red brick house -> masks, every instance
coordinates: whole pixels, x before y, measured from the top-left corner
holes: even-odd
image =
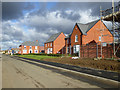
[[[19,52],[17,53],[22,54],[36,53],[40,53],[40,46],[38,40],[34,41],[27,41],[22,43],[19,47]]]
[[[80,45],[85,45],[91,42],[97,43],[100,44],[101,42],[105,44],[108,43],[112,43],[113,41],[113,35],[111,34],[109,30],[101,20],[97,20],[86,24],[76,23],[71,34],[70,34],[65,38],[65,42],[66,52],[68,54],[80,53],[79,52]],[[102,33],[102,38],[101,36]]]
[[[44,46],[40,46],[39,48],[39,52],[44,53]]]
[[[58,33],[54,34],[51,36],[50,37],[44,44],[45,53],[49,54],[53,54],[62,53],[61,51],[62,49],[65,45],[65,36],[63,32]]]

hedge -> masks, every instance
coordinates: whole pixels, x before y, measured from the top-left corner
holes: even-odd
[[[22,54],[25,55],[39,55],[50,56],[54,56],[59,57],[63,55],[61,54],[49,54],[41,53],[43,54],[37,53],[39,54],[33,53],[29,54]],[[16,53],[18,54],[13,54],[16,55],[22,55],[20,54]]]

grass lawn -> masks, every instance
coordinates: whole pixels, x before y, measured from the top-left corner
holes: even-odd
[[[49,56],[37,55],[19,55],[17,56],[22,57],[34,59],[41,60],[49,58],[57,58],[59,57]]]

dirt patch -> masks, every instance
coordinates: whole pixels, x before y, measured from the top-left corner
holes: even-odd
[[[120,66],[120,62],[113,60],[95,60],[86,58],[78,59],[73,59],[75,60],[71,59],[69,58],[71,57],[65,57],[61,58],[54,58],[44,59],[44,61],[47,61],[60,63],[65,64],[74,65],[82,67],[86,67],[98,69],[106,70],[115,71],[119,72],[120,71],[120,67],[118,66]]]

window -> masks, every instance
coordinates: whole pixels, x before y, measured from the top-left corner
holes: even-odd
[[[75,42],[78,42],[78,35],[75,35]]]
[[[47,43],[46,46],[47,48]]]
[[[52,42],[51,45],[52,47]]]
[[[50,48],[50,52],[52,53],[52,48]]]
[[[77,27],[74,29],[77,30]]]
[[[74,50],[74,53],[78,53],[80,49],[80,45],[74,45],[73,50],[74,48],[73,52]]]
[[[69,47],[67,47],[67,53],[69,53]]]
[[[35,49],[37,49],[37,46],[35,46]]]
[[[30,46],[30,49],[32,49],[32,46]]]
[[[69,39],[67,39],[67,44],[69,44]]]
[[[101,41],[101,36],[99,36],[99,41]]]
[[[27,53],[27,50],[23,50],[23,53]]]
[[[52,52],[52,48],[48,48],[47,50],[47,54],[53,53]]]
[[[74,45],[73,49],[75,50],[73,50],[75,54],[76,52],[76,45]]]
[[[38,50],[34,50],[34,53],[38,53]]]
[[[102,43],[102,46],[107,46],[107,43],[103,42],[105,43]]]
[[[26,46],[23,47],[26,48]]]

